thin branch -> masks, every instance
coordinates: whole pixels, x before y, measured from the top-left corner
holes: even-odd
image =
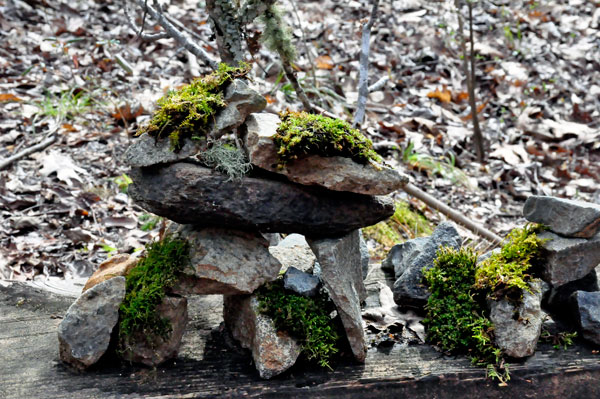
[[[362,123],[364,119],[368,93],[369,93],[368,86],[368,69],[370,46],[370,40],[371,30],[376,18],[378,8],[379,0],[374,0],[370,18],[368,22],[363,26],[360,62],[359,92],[356,111],[353,123],[353,126],[356,127]]]
[[[305,111],[309,112],[312,111],[313,107],[310,102],[303,89],[300,85],[290,64],[289,64],[282,60],[282,65],[287,79],[292,85],[297,95],[303,106]]]
[[[165,30],[168,35],[173,38],[182,46],[214,69],[218,69],[218,62],[211,57],[206,51],[192,41],[188,34],[177,29],[165,16],[160,8],[160,6],[156,0],[153,1],[154,7],[146,4],[144,0],[134,0],[139,7],[148,12],[150,16],[156,20]]]
[[[124,12],[127,19],[128,24],[134,32],[140,31],[137,33],[137,37],[144,41],[152,41],[170,37],[167,32],[151,33],[143,33],[143,21],[142,25],[139,29],[137,26],[135,20],[131,14],[129,13],[129,9],[127,4],[127,0],[124,0]],[[144,14],[144,22],[146,16],[147,12],[145,10]]]
[[[384,76],[376,82],[367,88],[369,93],[382,89],[389,80],[389,76]]]
[[[297,20],[298,26],[302,34],[302,40],[309,63],[311,66],[311,72],[312,76],[313,84],[316,88],[318,86],[316,76],[316,67],[313,61],[312,56],[308,47],[305,31],[302,25],[302,22],[300,18],[295,0],[289,0],[292,5],[295,16]]]
[[[56,141],[56,135],[52,134],[41,142],[37,144],[27,148],[12,156],[0,161],[0,170],[1,170],[12,164],[14,162],[24,157],[34,153],[42,150],[49,146]]]
[[[492,242],[499,244],[503,241],[502,238],[484,227],[472,221],[465,216],[457,212],[435,198],[419,189],[411,183],[407,183],[403,188],[408,194],[414,196],[454,221],[462,225],[470,230],[474,233]]]

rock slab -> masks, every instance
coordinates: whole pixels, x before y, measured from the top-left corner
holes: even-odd
[[[541,333],[541,329],[545,314],[541,309],[542,289],[543,291],[542,281],[534,281],[529,284],[532,292],[524,291],[522,301],[518,306],[505,299],[497,301],[490,300],[490,319],[494,325],[495,343],[506,355],[516,358],[521,358],[533,355]]]
[[[566,238],[545,230],[544,232],[538,234],[539,239],[548,240],[542,244],[542,255],[545,260],[544,270],[542,274],[542,278],[554,287],[557,287],[582,278],[591,272],[600,262],[600,232],[590,239],[578,238]]]
[[[301,347],[297,341],[285,332],[276,330],[272,320],[267,316],[260,313],[258,300],[253,296],[224,296],[224,320],[233,337],[240,342],[241,346],[251,350],[254,362],[261,378],[268,379],[282,373],[294,365],[301,351]]]
[[[187,163],[176,163],[164,167],[135,169],[130,173],[134,183],[130,186],[131,197],[141,206],[150,212],[166,217],[178,223],[267,232],[294,233],[322,237],[343,235],[362,227],[372,225],[391,216],[394,211],[393,201],[389,198],[347,193],[340,193],[322,189],[314,189],[292,183],[247,177],[239,181],[227,181],[228,177],[204,167]]]
[[[593,292],[577,291],[572,295],[573,303],[573,309],[581,332],[584,339],[592,342],[597,345],[600,345],[600,292]]]
[[[539,223],[548,226],[551,231],[562,236],[571,237],[590,238],[597,234],[600,224],[600,205],[582,201],[569,200],[550,196],[530,196],[526,201],[523,210],[523,214],[526,219],[532,222]]]
[[[150,367],[154,367],[168,360],[176,357],[178,352],[187,323],[188,319],[187,304],[187,299],[180,297],[165,296],[161,304],[156,307],[156,312],[163,318],[168,320],[171,326],[171,330],[166,338],[155,336],[140,335],[136,336],[135,344],[124,354],[124,359],[136,363],[140,363]]]
[[[128,149],[125,152],[124,159],[127,164],[132,167],[147,167],[155,165],[173,163],[190,157],[196,154],[200,151],[200,145],[197,141],[185,139],[183,145],[179,151],[175,152],[171,149],[170,141],[168,137],[158,139],[147,134],[143,134],[135,139]]]
[[[249,294],[265,283],[276,279],[282,266],[268,251],[268,242],[261,234],[236,230],[215,228],[200,228],[190,225],[179,225],[172,223],[168,230],[174,237],[180,237],[188,241],[190,245],[190,266],[185,268],[179,279],[178,283],[172,288],[172,292],[182,295],[195,294],[219,294],[230,295]]]
[[[101,263],[96,271],[90,277],[84,286],[83,291],[84,292],[96,285],[111,278],[119,276],[126,276],[129,272],[137,263],[137,258],[128,254],[119,254],[112,257]]]
[[[272,139],[277,132],[277,128],[280,122],[279,116],[274,114],[262,113],[250,115],[246,121],[247,133],[245,142],[251,163],[259,168],[284,175],[291,181],[305,185],[315,185],[336,191],[344,191],[370,195],[385,195],[393,192],[405,186],[408,181],[408,177],[389,167],[382,164],[372,163],[364,165],[354,162],[351,158],[339,157],[333,157],[309,156],[289,162],[284,168],[278,168],[277,148]]]
[[[360,363],[365,361],[367,348],[363,329],[360,303],[366,298],[366,290],[363,282],[361,264],[361,260],[359,244],[359,231],[354,231],[340,238],[315,240],[307,238],[308,243],[316,256],[321,268],[320,276],[324,286],[335,305],[343,325],[354,356]]]
[[[118,311],[125,295],[125,277],[119,276],[101,282],[85,292],[70,306],[58,329],[59,351],[60,359],[78,369],[83,370],[97,362],[108,349],[112,332],[118,320]]]
[[[454,225],[449,222],[443,222],[436,228],[431,236],[414,239],[398,245],[394,246],[383,263],[388,270],[393,267],[396,279],[393,287],[394,299],[398,306],[405,307],[421,308],[425,305],[430,294],[424,283],[422,270],[431,268],[436,257],[437,251],[442,247],[460,248],[462,240]]]

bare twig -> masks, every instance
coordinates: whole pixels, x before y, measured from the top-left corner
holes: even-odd
[[[313,107],[310,102],[304,91],[300,85],[294,73],[293,69],[291,65],[282,60],[282,65],[287,79],[292,85],[295,91],[305,110],[308,112],[312,111]]]
[[[359,92],[356,111],[353,123],[353,126],[356,127],[362,123],[364,119],[366,106],[367,98],[369,92],[368,87],[368,69],[370,46],[370,38],[371,30],[376,18],[378,8],[379,0],[374,0],[370,18],[368,22],[363,26],[360,62]]]
[[[52,134],[41,142],[37,144],[27,148],[14,155],[7,158],[1,161],[0,162],[0,170],[1,170],[12,164],[14,162],[24,157],[34,153],[42,150],[46,148],[56,141],[56,134]]]
[[[161,25],[169,36],[173,38],[182,46],[204,62],[208,64],[211,68],[216,69],[218,66],[218,62],[211,57],[207,52],[195,43],[186,32],[180,30],[170,22],[162,11],[159,4],[156,0],[153,1],[153,6],[146,4],[145,0],[134,0],[137,5],[145,11]]]
[[[167,32],[151,33],[143,33],[144,24],[146,15],[147,15],[147,11],[144,12],[144,16],[142,25],[139,29],[136,25],[135,19],[133,17],[129,12],[128,3],[127,5],[127,0],[124,0],[124,12],[128,23],[131,29],[135,32],[140,31],[137,33],[137,37],[144,41],[152,41],[170,37]]]
[[[302,34],[302,42],[305,49],[306,55],[311,66],[311,73],[314,87],[318,87],[316,76],[316,68],[311,55],[308,46],[305,32],[300,18],[295,0],[290,0],[295,16],[297,20],[298,26]]]
[[[437,210],[451,219],[467,228],[476,234],[487,239],[488,240],[498,244],[502,242],[502,238],[480,225],[472,221],[465,216],[457,212],[435,198],[421,190],[412,184],[408,182],[403,188],[407,193],[419,199],[428,205]]]
[[[369,93],[382,89],[389,80],[389,76],[384,76],[376,82],[368,87],[368,91]]]

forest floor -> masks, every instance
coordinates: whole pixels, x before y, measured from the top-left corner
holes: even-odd
[[[470,112],[454,1],[395,0],[381,3],[371,40],[370,83],[389,78],[381,89],[370,93],[364,130],[391,164],[409,174],[415,185],[501,236],[524,222],[520,210],[528,195],[541,194],[600,202],[600,1],[564,0],[549,2],[499,0],[475,2],[473,18],[479,116],[486,142],[486,163],[475,163]],[[159,219],[134,205],[126,193],[129,180],[122,156],[139,126],[148,119],[159,97],[209,70],[170,39],[142,43],[127,25],[122,5],[129,2],[133,14],[140,15],[130,1],[102,0],[90,1],[0,0],[0,161],[53,135],[58,138],[52,145],[8,165],[0,173],[0,280],[31,280],[37,278],[89,275],[111,253],[136,251],[158,234]],[[356,103],[361,32],[371,10],[368,0],[280,1],[298,48],[297,70],[302,83],[314,102],[341,118],[351,119]],[[263,48],[253,54],[256,87],[268,98],[270,112],[299,108],[292,88],[282,79],[276,56]],[[217,59],[208,18],[196,1],[172,0],[165,10],[195,32],[199,43]],[[444,217],[400,191],[397,195],[435,223]],[[482,250],[490,246],[463,228],[465,239]],[[155,23],[148,18],[145,29],[152,30]]]

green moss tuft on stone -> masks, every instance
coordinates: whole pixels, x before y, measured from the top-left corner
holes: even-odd
[[[310,360],[314,360],[321,366],[331,369],[330,362],[331,357],[339,351],[338,346],[340,338],[340,328],[330,316],[335,307],[326,294],[322,292],[312,299],[286,291],[283,286],[283,280],[280,278],[275,281],[267,284],[256,291],[257,298],[259,302],[259,309],[262,313],[271,317],[276,328],[282,331],[286,331],[292,336],[298,339],[302,347],[302,353]]]
[[[279,166],[283,167],[287,163],[295,159],[310,155],[331,156],[338,156],[350,158],[359,163],[366,164],[370,161],[380,162],[381,158],[373,149],[372,142],[357,130],[352,128],[348,123],[342,120],[330,118],[320,115],[303,112],[294,112],[288,111],[281,114],[281,122],[273,139],[278,149]]]
[[[480,289],[485,289],[493,296],[501,296],[510,291],[530,290],[528,284],[532,279],[531,269],[538,259],[543,241],[537,237],[536,233],[542,229],[541,225],[529,224],[522,228],[513,229],[508,235],[504,244],[499,253],[495,253],[480,264],[475,276],[475,286]]]
[[[119,348],[122,353],[126,353],[139,337],[144,337],[149,340],[153,337],[167,337],[171,330],[171,326],[168,320],[162,319],[156,311],[156,307],[162,302],[167,290],[177,282],[177,276],[189,262],[189,245],[186,241],[172,238],[168,236],[159,241],[148,244],[146,248],[146,255],[138,261],[136,265],[126,277],[126,294],[119,310],[120,319],[119,324]]]
[[[239,67],[231,67],[226,64],[221,63],[216,71],[203,77],[199,78],[177,90],[170,91],[157,102],[158,109],[154,111],[153,115],[150,121],[138,130],[137,135],[145,133],[157,138],[169,137],[172,150],[177,151],[182,148],[182,140],[194,136],[206,135],[210,124],[218,111],[226,106],[223,93],[228,84],[236,78],[246,76],[250,70],[250,65],[241,63]]]

